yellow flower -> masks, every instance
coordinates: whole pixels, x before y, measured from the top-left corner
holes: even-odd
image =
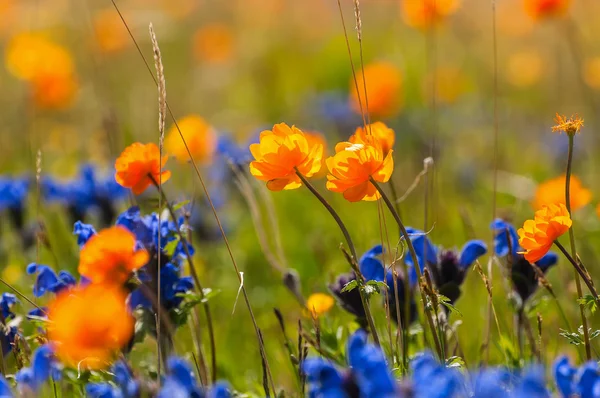
[[[572,136],[580,132],[581,129],[584,125],[584,121],[578,115],[572,116],[568,119],[566,116],[562,116],[557,113],[555,120],[556,125],[552,127],[552,132],[564,132],[568,135]]]
[[[369,181],[371,177],[378,182],[387,182],[390,178],[393,171],[393,160],[392,156],[393,150],[384,155],[381,145],[375,137],[368,137],[367,143],[357,143],[343,142],[336,145],[336,154],[325,161],[329,169],[328,180],[326,186],[330,191],[343,193],[344,198],[352,202],[363,200],[368,201],[378,200],[381,196],[374,185]]]
[[[95,39],[101,51],[108,53],[115,53],[124,49],[129,45],[130,41],[127,31],[119,17],[115,12],[114,9],[106,9],[100,11],[94,15],[93,26]]]
[[[5,52],[5,58],[6,66],[10,73],[20,79],[29,81],[40,75],[61,73],[63,75],[70,75],[74,73],[74,66],[72,58],[69,52],[63,47],[51,41],[43,35],[35,33],[22,33],[13,37],[7,45]]]
[[[562,202],[558,204],[544,205],[541,209],[535,212],[534,219],[525,221],[523,227],[518,230],[519,240],[519,244],[526,251],[523,252],[525,259],[532,263],[536,262],[546,255],[555,240],[568,231],[572,224],[572,221],[566,207]]]
[[[364,89],[365,80],[366,80],[368,107],[369,113],[375,117],[382,118],[392,116],[399,111],[402,105],[401,93],[402,87],[402,76],[400,70],[394,65],[388,62],[375,62],[365,66],[364,73],[357,74],[358,91],[364,112],[366,109],[366,105]],[[355,112],[360,113],[360,106],[354,80],[351,80],[350,85],[351,96],[350,100],[352,108]]]
[[[171,154],[180,162],[185,162],[189,161],[189,156],[178,130],[178,125],[185,140],[194,160],[204,163],[209,162],[213,155],[216,147],[217,140],[215,131],[204,119],[197,115],[189,115],[177,121],[177,126],[175,124],[169,129],[165,142],[165,148]]]
[[[259,143],[250,145],[250,150],[255,160],[250,163],[250,171],[253,176],[262,181],[267,181],[267,187],[273,191],[279,191],[283,189],[295,189],[301,186],[301,181],[297,175],[296,170],[305,177],[310,177],[314,175],[320,170],[323,156],[323,145],[319,143],[310,144],[303,132],[294,126],[290,127],[286,123],[275,124],[272,130],[261,131]]]
[[[533,49],[516,53],[509,55],[508,64],[506,69],[507,79],[511,84],[517,87],[529,87],[537,83],[543,75],[545,68],[544,61],[539,52]]]
[[[354,143],[368,143],[368,137],[371,136],[378,140],[385,156],[392,149],[395,141],[395,134],[393,130],[381,122],[376,122],[368,125],[366,130],[362,127],[357,128],[353,136],[350,137],[349,142]]]
[[[333,307],[334,303],[334,298],[326,294],[320,293],[313,293],[307,300],[306,307],[315,318],[329,311]]]
[[[539,185],[536,191],[532,205],[534,209],[540,209],[543,205],[556,204],[561,203],[566,204],[565,188],[566,180],[566,176],[563,175],[544,182]],[[591,191],[583,187],[578,177],[572,175],[570,182],[570,202],[571,211],[575,211],[587,205],[591,201],[592,195]]]

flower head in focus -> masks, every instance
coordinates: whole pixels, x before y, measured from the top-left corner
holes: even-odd
[[[113,285],[92,284],[82,287],[78,287],[61,293],[49,304],[48,315],[49,322],[48,331],[48,337],[59,359],[70,366],[93,369],[104,368],[111,362],[117,352],[128,343],[133,333],[134,325],[134,320],[126,304],[126,293],[119,287]]]
[[[382,118],[393,116],[399,111],[402,105],[402,75],[400,70],[394,65],[388,62],[375,62],[364,66],[364,71],[357,75],[358,93],[353,79],[350,83],[350,103],[353,109],[356,113],[360,113],[362,104],[363,113],[367,111],[365,97],[365,92],[364,88],[366,83],[366,88],[369,114],[375,117]]]
[[[250,173],[258,179],[267,182],[267,187],[273,191],[279,191],[285,189],[295,189],[301,186],[301,181],[296,172],[300,173],[305,177],[311,177],[320,171],[324,149],[322,144],[315,143],[311,146],[304,133],[294,126],[289,126],[284,123],[273,125],[273,129],[260,132],[260,143],[250,145],[250,150],[255,160],[250,163]]]
[[[115,177],[117,183],[126,188],[130,188],[134,194],[138,195],[145,191],[150,185],[159,184],[162,178],[162,183],[164,183],[171,177],[171,171],[162,171],[168,157],[164,155],[161,160],[158,146],[155,143],[143,144],[136,142],[126,148],[117,159],[115,163],[116,174]]]
[[[425,30],[442,23],[445,19],[456,11],[460,4],[460,0],[402,0],[402,9],[404,21],[410,26],[416,28]]]
[[[367,143],[359,143],[343,142],[336,145],[336,154],[325,161],[329,170],[328,179],[326,186],[330,191],[343,193],[344,198],[352,202],[363,200],[369,201],[378,200],[380,196],[375,187],[369,180],[373,177],[375,181],[383,183],[389,180],[393,171],[392,149],[385,155],[378,140],[373,137],[367,137]]]
[[[534,209],[540,209],[543,205],[556,204],[561,203],[566,204],[565,192],[566,176],[563,175],[558,177],[548,180],[538,185],[533,202],[532,203]],[[590,203],[592,196],[591,191],[584,187],[578,177],[572,175],[570,182],[570,205],[571,211],[575,211],[585,206]]]
[[[188,148],[194,160],[203,163],[210,162],[216,148],[217,142],[216,132],[204,119],[197,115],[189,115],[180,119],[169,130],[165,142],[165,148],[169,154],[172,154],[180,162],[185,163],[189,160]],[[187,149],[180,136],[179,131],[181,131],[187,145]]]
[[[306,303],[306,306],[309,311],[315,318],[320,316],[324,314],[330,310],[334,304],[334,298],[326,294],[320,293],[314,293],[309,296]]]
[[[560,17],[566,15],[572,0],[524,0],[525,11],[535,20],[540,20],[555,17]]]
[[[95,283],[108,283],[121,285],[127,281],[132,273],[145,265],[149,260],[149,253],[144,249],[136,250],[136,239],[134,234],[125,228],[120,226],[107,228],[92,236],[83,247],[80,254],[79,273]]]
[[[554,241],[563,234],[568,231],[572,224],[569,212],[564,204],[560,203],[558,204],[544,205],[541,209],[535,212],[534,219],[525,221],[524,226],[517,231],[519,238],[519,243],[524,250],[524,257],[530,262],[536,262],[547,254]]]
[[[563,132],[570,136],[580,133],[581,128],[584,126],[584,120],[577,115],[569,117],[562,116],[557,113],[555,119],[556,125],[552,127],[552,132]]]
[[[366,125],[366,129],[363,127],[358,127],[353,135],[350,137],[349,142],[354,144],[359,143],[368,144],[370,140],[369,136],[374,137],[380,144],[384,154],[387,155],[393,148],[395,141],[395,135],[394,130],[388,127],[383,122],[377,122]]]

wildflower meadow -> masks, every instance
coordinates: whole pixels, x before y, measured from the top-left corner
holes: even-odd
[[[598,284],[600,273],[600,139],[600,0],[0,0],[0,121],[0,397],[56,397],[125,398],[151,397],[478,398],[600,398],[600,325]]]

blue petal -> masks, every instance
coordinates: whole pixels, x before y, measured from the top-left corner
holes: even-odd
[[[513,397],[518,398],[550,398],[550,394],[545,385],[545,374],[542,366],[532,366],[526,370],[521,380],[521,382],[515,389],[513,393]]]
[[[383,281],[384,275],[384,269],[383,265],[380,260],[371,257],[367,257],[362,259],[360,263],[360,271],[367,281],[371,280],[378,281]]]
[[[43,265],[36,265],[34,268],[33,264],[30,264],[27,269],[27,273],[31,273],[31,269],[34,272],[38,272],[38,275],[34,284],[33,292],[35,297],[40,297],[44,295],[46,291],[52,291],[56,286],[59,281],[55,273],[52,269],[47,266]]]
[[[108,383],[92,383],[86,385],[86,393],[87,397],[94,398],[122,398],[122,395],[120,391],[112,386]]]
[[[54,358],[52,349],[47,344],[38,348],[35,352],[33,357],[32,370],[33,370],[35,383],[39,386],[46,382],[50,378],[52,365]]]
[[[10,385],[5,378],[1,375],[0,376],[0,398],[12,398],[13,396]]]
[[[74,225],[74,229],[73,234],[77,236],[77,242],[80,248],[84,246],[91,237],[96,234],[96,232],[93,226],[89,224],[85,224],[78,220]]]
[[[460,257],[459,264],[462,268],[467,268],[471,266],[477,259],[487,253],[487,246],[483,241],[479,240],[471,240],[464,245],[461,251]]]
[[[179,384],[185,388],[189,392],[193,392],[196,388],[196,382],[191,368],[189,364],[184,360],[180,358],[176,357],[172,357],[168,359],[167,364],[169,370],[170,376],[174,380]]]
[[[208,395],[208,398],[229,398],[231,397],[231,393],[229,391],[229,385],[225,382],[216,382],[212,387]]]
[[[548,268],[554,265],[558,262],[558,258],[559,258],[557,254],[553,252],[548,252],[547,254],[535,263],[543,272],[547,272]]]
[[[321,358],[309,358],[302,362],[302,370],[307,376],[309,393],[309,397],[345,398],[348,397],[347,396],[343,389],[343,380],[339,371],[331,364]]]
[[[575,379],[577,380],[575,394],[577,394],[582,398],[597,398],[598,394],[596,393],[595,388],[600,378],[598,374],[598,365],[595,361],[590,361],[583,364],[577,372]]]
[[[515,228],[510,224],[501,219],[497,219],[491,223],[490,227],[492,230],[497,232],[494,242],[494,249],[497,256],[502,257],[508,255],[510,247],[512,250],[512,255],[516,256],[520,249],[518,242],[518,236]]]
[[[438,262],[436,249],[424,232],[415,229],[409,228],[411,232],[408,233],[414,235],[410,237],[417,256],[417,260],[420,266],[421,271],[423,271],[426,263],[435,264]],[[411,253],[407,252],[405,256],[405,263],[408,265],[414,266],[414,262]]]
[[[562,356],[557,359],[553,365],[553,373],[557,387],[563,397],[570,397],[574,392],[573,384],[576,371],[576,369],[570,365],[568,358],[566,356]]]

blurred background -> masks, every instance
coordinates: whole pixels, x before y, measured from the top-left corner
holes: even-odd
[[[538,183],[562,175],[566,163],[567,137],[550,133],[555,113],[581,115],[585,120],[584,132],[576,138],[575,174],[592,193],[592,200],[574,215],[581,254],[593,275],[600,271],[596,265],[600,228],[595,208],[600,190],[597,161],[600,91],[600,2],[593,0],[496,0],[497,61],[495,65],[492,1],[468,0],[437,0],[434,7],[425,0],[362,0],[361,5],[363,61],[371,121],[383,121],[396,131],[394,185],[400,196],[408,189],[430,155],[434,159],[435,171],[400,204],[406,225],[429,230],[433,241],[447,248],[460,247],[470,238],[492,240],[494,149],[494,99],[498,114],[498,214],[519,225],[534,212],[531,205]],[[168,101],[187,138],[194,142],[193,151],[223,221],[272,360],[274,378],[284,385],[295,383],[273,308],[281,309],[292,337],[296,335],[297,320],[307,315],[282,283],[282,274],[266,262],[248,206],[227,165],[232,158],[247,172],[247,147],[260,131],[282,121],[319,134],[328,144],[330,155],[336,142],[346,140],[363,121],[356,104],[351,64],[336,0],[114,0],[154,74],[148,26],[152,22],[162,52]],[[4,179],[23,178],[31,182],[36,173],[59,184],[77,186],[86,179],[83,164],[92,164],[97,177],[111,180],[114,159],[130,142],[158,142],[157,90],[143,60],[110,0],[0,0],[0,42],[3,66],[0,70],[0,171]],[[168,118],[166,146],[171,156],[167,166],[175,176],[164,186],[171,201],[193,200],[189,207],[195,222],[196,266],[205,285],[221,292],[210,301],[215,317],[220,374],[240,390],[259,388],[261,376],[260,357],[247,311],[240,302],[232,315],[239,283],[195,175]],[[1,230],[0,276],[28,292],[34,280],[24,272],[27,264],[36,260],[58,269],[77,270],[78,246],[72,234],[73,221],[81,217],[99,227],[134,202],[126,193],[108,190],[113,214],[78,202],[82,195],[56,197],[30,183],[21,196],[23,224],[42,225],[47,245],[28,244],[11,217],[10,193],[0,191]],[[343,236],[307,189],[269,194],[262,185],[250,180],[265,220],[276,214],[281,233],[268,235],[269,240],[281,239],[287,265],[298,271],[304,296],[323,291],[348,266],[338,248]],[[459,321],[458,334],[467,364],[477,365],[487,312],[485,287],[476,272],[470,272],[457,307],[463,315],[451,314],[451,322]],[[360,253],[382,241],[376,203],[347,203],[341,196],[326,191],[323,178],[313,181],[347,223]],[[553,303],[540,288],[527,315],[543,317],[548,359],[558,352],[576,352],[558,334],[561,323]],[[574,325],[577,317],[571,267],[564,260],[547,275]],[[354,68],[361,84],[363,75],[352,0],[341,1]],[[510,329],[513,322],[507,286],[500,271],[495,271],[494,299],[502,327]],[[337,308],[321,321],[324,334],[355,328],[351,316]],[[140,366],[153,366],[152,342],[135,349]],[[156,208],[155,195],[149,194],[136,199],[146,213]],[[493,345],[490,352],[495,363],[504,363],[503,350]],[[392,242],[398,238],[390,216],[386,217]],[[376,316],[384,326],[384,310],[374,304]],[[428,206],[424,199],[426,187],[430,187]],[[187,340],[189,332],[184,328],[179,333]]]

